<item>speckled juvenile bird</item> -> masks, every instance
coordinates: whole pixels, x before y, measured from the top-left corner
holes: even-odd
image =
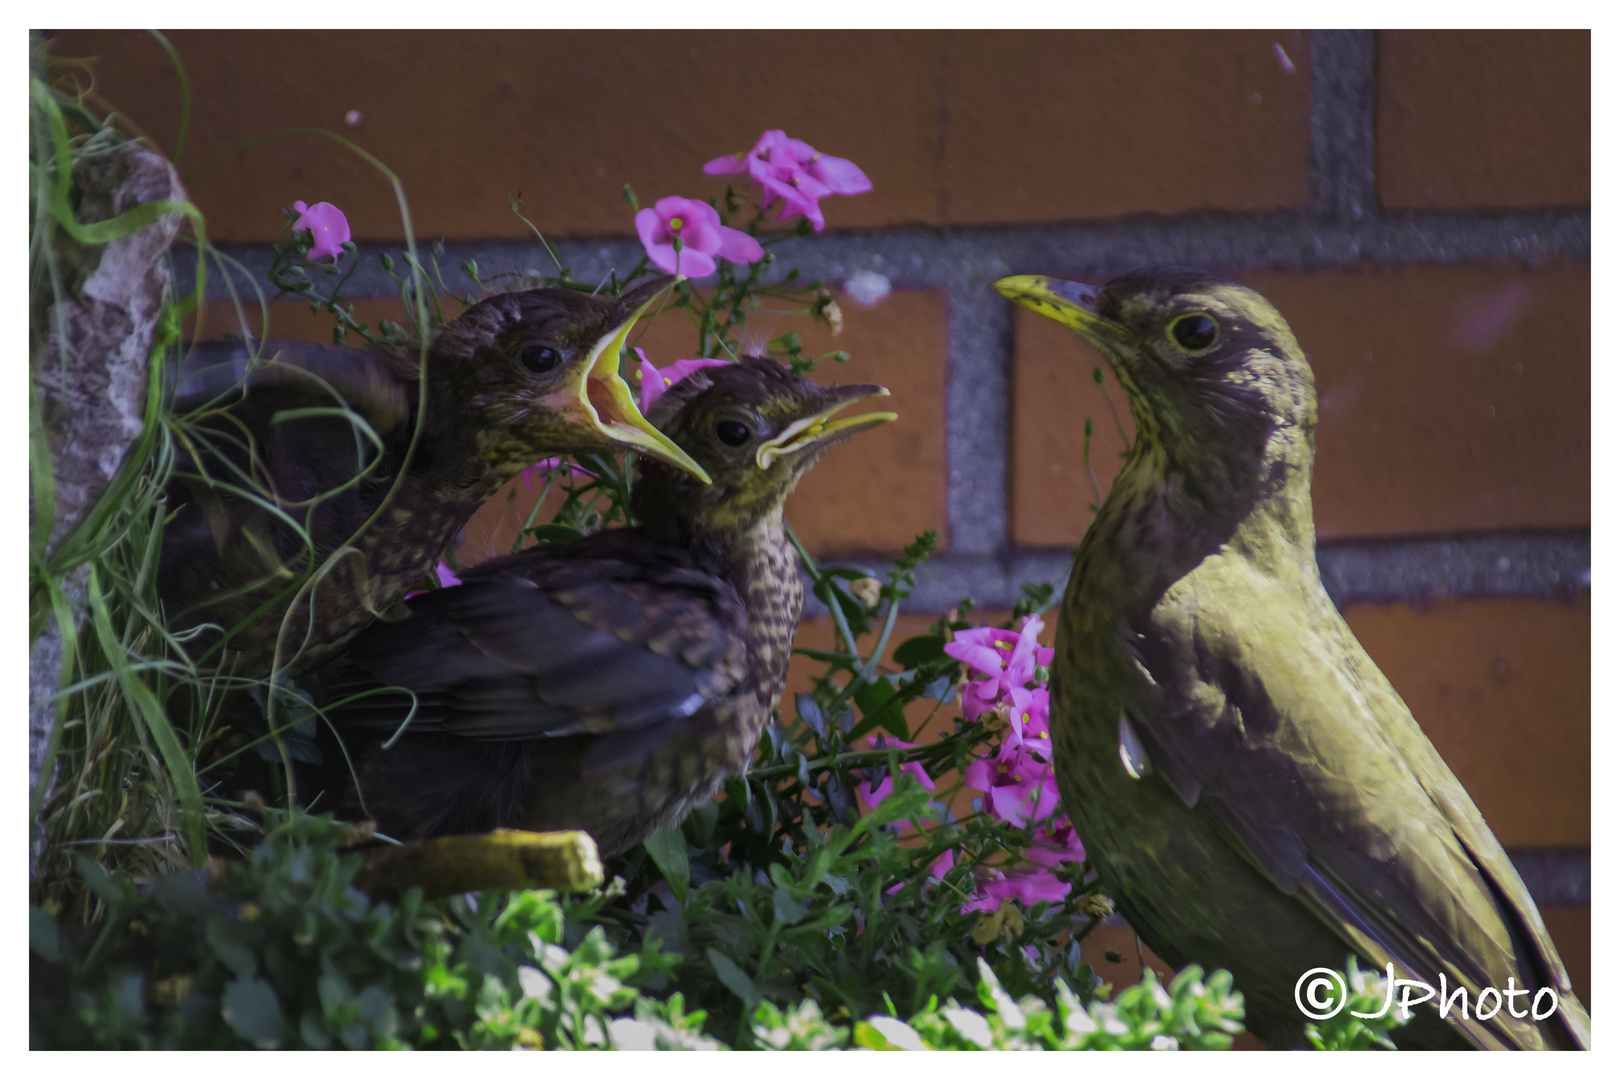
[[[1530,894],[1477,808],[1333,606],[1317,575],[1310,485],[1317,408],[1311,368],[1282,315],[1255,291],[1203,271],[1169,268],[1137,271],[1098,287],[1054,278],[1013,276],[996,283],[1003,295],[1073,328],[1103,351],[1127,392],[1139,436],[1078,551],[1061,609],[1051,684],[1051,730],[1061,797],[1108,889],[1136,931],[1169,964],[1228,968],[1247,1001],[1250,1027],[1277,1046],[1298,1045],[1305,1018],[1295,1003],[1295,982],[1314,966],[1342,970],[1348,952],[1381,971],[1392,961],[1398,977],[1468,987],[1469,1014],[1441,1020],[1430,1002],[1394,1038],[1403,1045],[1491,1048],[1585,1047],[1590,1024]],[[1501,1012],[1481,1021],[1473,1010],[1481,987],[1505,989],[1551,987],[1558,1010],[1542,1023]],[[1525,1015],[1533,1002],[1521,993],[1513,1007]]]
[[[407,619],[370,627],[320,679],[333,721],[357,761],[363,812],[394,837],[411,838],[517,827],[534,830],[585,829],[605,854],[625,850],[711,796],[725,777],[744,771],[781,692],[803,599],[796,559],[783,527],[783,501],[828,447],[895,417],[886,411],[833,420],[850,403],[888,392],[874,384],[826,388],[768,359],[746,358],[738,364],[699,370],[672,386],[648,414],[714,478],[711,487],[656,461],[642,461],[631,493],[635,527],[604,531],[568,544],[540,546],[474,567],[458,586],[412,598]],[[416,711],[405,734],[386,745],[410,712],[411,699],[391,691],[342,702],[387,685],[407,688],[416,694]]]
[[[209,622],[236,631],[229,644],[242,674],[267,675],[273,663],[297,673],[331,659],[362,627],[389,610],[434,565],[480,503],[530,463],[558,453],[633,450],[702,475],[701,469],[642,417],[618,369],[621,348],[637,318],[654,303],[670,279],[662,278],[617,299],[564,289],[544,288],[493,295],[470,308],[439,332],[429,346],[424,387],[417,353],[291,345],[265,348],[277,361],[249,368],[247,346],[225,342],[196,347],[175,391],[176,412],[204,409],[181,435],[181,463],[167,493],[172,516],[165,531],[158,584],[172,630]],[[370,424],[374,440],[340,411],[345,403]],[[289,605],[312,569],[318,584]],[[211,632],[193,650],[198,655],[220,638]],[[252,489],[273,494],[270,499],[247,496]]]

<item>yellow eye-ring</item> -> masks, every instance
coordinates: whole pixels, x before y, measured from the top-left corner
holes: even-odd
[[[1172,340],[1182,348],[1192,352],[1202,351],[1214,344],[1219,335],[1219,326],[1213,318],[1203,312],[1183,316],[1175,320],[1169,327],[1169,333]]]

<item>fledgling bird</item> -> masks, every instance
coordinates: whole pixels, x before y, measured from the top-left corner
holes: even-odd
[[[620,352],[636,320],[657,300],[671,279],[661,278],[616,299],[556,287],[496,294],[469,308],[432,339],[423,388],[417,353],[294,345],[265,348],[277,361],[249,368],[246,345],[214,342],[196,347],[175,391],[175,410],[205,409],[181,435],[182,461],[167,494],[173,517],[164,532],[158,586],[172,630],[211,622],[235,633],[229,643],[241,674],[266,676],[274,663],[296,674],[331,659],[367,623],[389,611],[437,561],[478,506],[504,482],[538,460],[559,453],[634,450],[703,476],[701,469],[642,417],[619,371]],[[376,435],[374,441],[340,412],[344,403],[365,418]],[[294,604],[294,592],[312,570],[318,582]],[[200,639],[196,655],[220,639],[216,632]],[[249,497],[254,488],[272,493],[271,499]]]
[[[1103,352],[1128,394],[1138,434],[1124,466],[1081,543],[1062,603],[1051,683],[1051,735],[1062,802],[1123,913],[1153,950],[1176,968],[1191,962],[1229,969],[1247,1001],[1250,1027],[1277,1046],[1299,1045],[1304,1017],[1295,1002],[1295,983],[1311,967],[1341,970],[1350,951],[1380,972],[1393,961],[1397,977],[1466,987],[1471,1011],[1442,1020],[1431,1002],[1393,1036],[1400,1045],[1463,1048],[1585,1048],[1590,1024],[1528,890],[1470,798],[1336,610],[1318,578],[1310,488],[1317,406],[1311,369],[1287,323],[1269,302],[1249,288],[1199,270],[1165,268],[1135,271],[1099,287],[1045,276],[1011,277],[995,283],[1004,296],[1073,328]],[[1558,1009],[1540,1024],[1529,1018],[1528,995],[1483,1021],[1472,1010],[1481,988],[1552,988]]]
[[[833,420],[849,403],[889,393],[878,385],[823,386],[768,359],[746,356],[740,363],[699,370],[674,383],[648,415],[714,479],[710,487],[658,461],[642,460],[632,491],[633,527],[604,531],[567,544],[546,544],[474,567],[460,585],[414,597],[403,620],[372,626],[320,678],[330,717],[357,765],[362,811],[395,838],[410,839],[507,827],[541,831],[584,829],[607,855],[627,849],[713,795],[725,777],[744,771],[782,690],[803,596],[796,555],[783,530],[783,502],[828,447],[895,418],[886,411]],[[409,715],[407,732],[387,744]],[[413,690],[413,699],[383,687]]]

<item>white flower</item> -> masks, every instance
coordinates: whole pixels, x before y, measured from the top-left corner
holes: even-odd
[[[965,1039],[984,1049],[988,1049],[992,1041],[992,1032],[987,1020],[982,1016],[970,1010],[956,1007],[947,1007],[941,1010],[941,1014],[957,1031]]]
[[[857,303],[866,306],[875,305],[890,294],[892,287],[890,281],[886,276],[872,271],[862,270],[851,275],[844,283],[844,292]]]
[[[905,1023],[893,1017],[874,1015],[868,1021],[889,1043],[902,1050],[919,1051],[927,1049],[919,1035]]]

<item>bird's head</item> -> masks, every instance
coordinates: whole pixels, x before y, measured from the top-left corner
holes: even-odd
[[[1250,288],[1202,270],[1168,267],[1137,270],[1098,286],[1060,278],[1033,275],[1009,277],[995,283],[995,288],[1010,299],[1076,330],[1104,354],[1128,394],[1141,441],[1174,457],[1223,449],[1261,450],[1277,428],[1288,428],[1310,440],[1315,421],[1315,399],[1311,369],[1290,328],[1270,302]]]
[[[889,395],[888,389],[874,384],[826,387],[772,360],[746,356],[737,364],[697,370],[670,388],[649,411],[650,418],[708,472],[714,483],[707,488],[662,466],[644,465],[637,489],[638,515],[644,521],[670,507],[716,532],[749,527],[777,512],[799,481],[829,447],[896,418],[893,412],[876,412],[836,419],[835,414],[856,401]]]
[[[620,355],[637,320],[664,296],[673,279],[664,277],[615,298],[560,288],[541,288],[497,294],[473,306],[447,326],[433,342],[428,377],[436,385],[453,386],[458,392],[433,396],[459,415],[429,418],[429,422],[475,429],[478,455],[489,483],[500,483],[537,460],[559,453],[634,451],[682,469],[704,483],[708,480],[701,467],[641,415],[630,388],[620,375]]]

